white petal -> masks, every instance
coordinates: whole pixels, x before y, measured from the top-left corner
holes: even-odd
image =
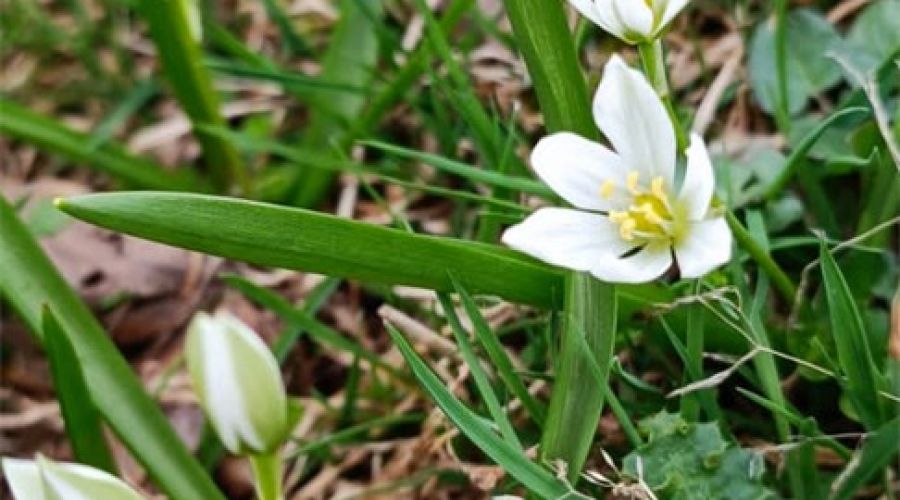
[[[540,209],[531,215],[524,221],[507,229],[502,236],[502,241],[510,247],[551,264],[580,271],[586,271],[594,267],[598,261],[614,258],[631,248],[619,236],[617,226],[602,215],[561,208],[549,207]]]
[[[609,256],[597,262],[589,271],[600,280],[613,283],[642,283],[654,280],[663,274],[673,264],[669,245],[664,243],[653,243],[648,245],[633,255],[627,257]]]
[[[535,147],[531,156],[532,166],[539,177],[552,189],[569,203],[580,208],[590,210],[609,210],[609,201],[601,195],[601,187],[606,180],[610,180],[622,190],[627,172],[622,168],[620,157],[603,146],[575,134],[567,132],[560,132],[541,139]]]
[[[612,11],[625,27],[626,35],[631,34],[636,34],[642,37],[648,37],[652,35],[654,24],[654,13],[646,3],[642,0],[611,0]]]
[[[690,223],[687,234],[684,240],[674,248],[680,272],[682,278],[698,278],[729,261],[731,254],[732,236],[723,216],[712,219]]]
[[[46,500],[44,490],[39,468],[35,461],[3,457],[2,460],[2,471],[11,491],[12,495],[15,500]]]
[[[80,464],[50,461],[42,456],[38,455],[37,461],[47,500],[142,500],[141,496],[122,480],[104,471],[88,466]]]
[[[685,176],[678,196],[680,204],[686,208],[688,219],[696,221],[702,220],[708,212],[715,187],[715,178],[710,158],[703,139],[698,134],[692,133],[690,144],[686,151],[687,160]]]
[[[687,4],[689,0],[668,0],[665,4],[665,8],[662,13],[658,24],[656,28],[656,33],[658,33],[668,25],[672,20]]]
[[[604,30],[617,37],[623,38],[626,30],[614,15],[611,9],[611,0],[569,0],[569,3],[580,13]]]
[[[614,55],[605,66],[603,77],[593,102],[594,117],[600,129],[611,142],[627,168],[636,170],[650,178],[661,175],[668,185],[674,185],[675,153],[675,136],[671,123],[662,103],[644,76],[639,72],[628,67],[620,57]]]

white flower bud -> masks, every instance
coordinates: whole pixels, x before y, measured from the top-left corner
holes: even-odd
[[[289,408],[284,385],[278,364],[267,346],[251,328],[229,313],[221,311],[212,316],[198,312],[189,327],[186,349],[188,369],[201,405],[225,447],[234,454],[256,454],[272,452],[284,441],[289,423]]]
[[[53,462],[38,454],[37,460],[30,460],[7,458],[2,458],[2,468],[15,500],[141,500],[144,498],[120,479],[104,471],[84,465],[72,463]]]

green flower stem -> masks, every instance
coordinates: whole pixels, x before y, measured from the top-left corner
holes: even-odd
[[[768,251],[759,245],[737,218],[729,209],[726,213],[726,220],[737,242],[758,264],[762,270],[771,280],[773,285],[778,292],[789,304],[793,303],[796,293],[796,287],[787,275],[772,258]]]
[[[661,40],[657,39],[652,42],[643,42],[637,45],[643,69],[646,76],[662,101],[674,127],[678,153],[682,152],[687,148],[688,144],[684,129],[674,107],[668,81]]]
[[[254,455],[248,455],[248,460],[250,461],[255,481],[256,489],[259,500],[283,500],[284,496],[282,490],[282,472],[281,459],[277,450],[270,453]]]
[[[692,383],[702,377],[703,369],[704,336],[703,321],[703,309],[697,304],[691,304],[687,314],[686,337],[686,362],[690,364],[685,371],[685,377]],[[683,418],[688,421],[698,421],[700,413],[700,393],[686,394],[681,401],[681,413]],[[700,293],[699,279],[693,285],[693,294]],[[695,374],[696,379],[687,374]]]
[[[615,337],[616,319],[615,291],[613,285],[600,282],[586,274],[571,272],[566,277],[564,315],[565,320],[559,355],[556,364],[556,377],[541,440],[541,456],[547,463],[559,460],[566,464],[570,481],[576,482],[591,446],[603,405],[603,391],[597,388],[598,380],[583,376],[593,357],[600,367],[600,384],[607,384]],[[565,130],[577,133],[589,139],[597,139],[598,133],[591,114],[590,97],[581,70],[572,36],[567,24],[562,2],[529,0],[503,0],[519,48],[523,55],[536,92],[547,130],[553,132]],[[585,341],[591,353],[580,347]]]

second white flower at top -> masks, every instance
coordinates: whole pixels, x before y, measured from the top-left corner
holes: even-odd
[[[659,277],[676,261],[682,278],[699,277],[728,261],[731,253],[732,238],[722,213],[711,208],[715,183],[711,163],[703,140],[695,133],[686,152],[687,166],[680,188],[676,190],[676,148],[674,131],[664,106],[643,75],[627,66],[617,55],[607,63],[593,103],[594,120],[616,151],[571,133],[557,133],[540,139],[531,156],[532,165],[538,176],[558,194],[577,209],[549,207],[540,209],[504,233],[502,241],[511,247],[554,265],[590,273],[603,281],[625,283],[647,282]]]

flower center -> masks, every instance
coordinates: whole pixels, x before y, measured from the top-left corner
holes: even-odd
[[[627,175],[626,182],[627,195],[621,197],[624,210],[609,210],[608,218],[619,226],[619,233],[622,239],[628,242],[637,241],[644,242],[652,240],[674,239],[678,231],[676,212],[663,177],[659,176],[652,178],[648,190],[640,181],[640,174],[636,171],[632,171]],[[612,181],[607,180],[600,187],[600,195],[606,199],[611,199],[615,193],[616,187]]]

